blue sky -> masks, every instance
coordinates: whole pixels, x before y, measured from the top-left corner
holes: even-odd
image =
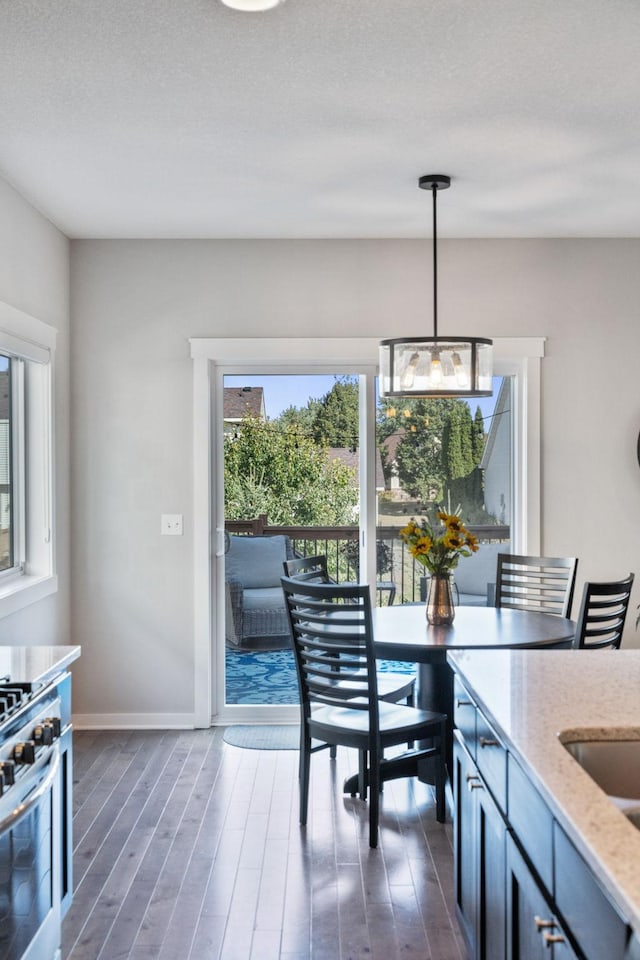
[[[288,406],[305,407],[309,399],[321,399],[332,387],[337,377],[330,375],[257,375],[253,376],[239,375],[226,375],[224,379],[224,386],[263,386],[266,411],[268,419],[276,419]],[[469,402],[473,416],[478,405],[486,419],[486,430],[490,425],[490,418],[493,412],[501,378],[493,377],[494,394],[490,398],[472,398]]]

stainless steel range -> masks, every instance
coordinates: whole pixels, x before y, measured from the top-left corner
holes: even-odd
[[[0,677],[0,960],[52,960],[60,956],[61,919],[70,903],[72,891],[71,857],[72,849],[71,821],[72,773],[71,676],[63,670],[50,669],[36,678],[14,680],[12,675]],[[38,650],[52,650],[57,648],[32,648]],[[0,665],[4,651],[0,650]]]

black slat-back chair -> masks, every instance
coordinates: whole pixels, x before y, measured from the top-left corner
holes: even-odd
[[[495,606],[554,614],[565,618],[569,617],[572,604],[578,562],[576,558],[540,557],[501,553],[497,557],[497,567],[495,601]]]
[[[435,758],[436,776],[436,813],[439,823],[445,820],[445,715],[379,700],[369,587],[358,585],[318,584],[284,576],[282,580],[295,656],[301,704],[300,751],[300,823],[305,825],[307,818],[311,753],[329,744],[353,747],[367,758],[366,768],[360,772],[360,794],[369,794],[369,842],[371,847],[377,847],[381,782],[400,776],[416,776],[419,762],[430,757]],[[433,737],[434,746],[405,753],[399,758],[383,759],[384,748]],[[312,749],[312,738],[322,743]]]
[[[634,573],[630,573],[628,577],[620,581],[600,582],[587,581],[584,585],[575,638],[574,647],[581,649],[598,649],[607,647],[616,649],[620,647],[634,579]]]
[[[389,671],[379,671],[377,679],[378,685],[378,696],[383,700],[394,703],[405,701],[408,705],[413,706],[415,702],[415,676]],[[333,582],[328,572],[327,556],[323,554],[310,557],[298,558],[287,560],[283,563],[285,575],[304,582],[319,583],[329,583]]]

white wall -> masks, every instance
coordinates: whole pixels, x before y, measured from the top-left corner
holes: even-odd
[[[59,588],[58,592],[8,617],[0,619],[0,644],[53,644],[70,642],[69,613],[70,609],[69,564],[70,545],[69,518],[69,244],[67,239],[46,219],[13,190],[4,180],[0,179],[0,300],[57,328],[55,383],[56,397],[54,416],[55,456],[55,493],[56,561]]]
[[[189,336],[385,336],[426,333],[431,329],[430,244],[418,241],[76,241],[72,243],[73,547],[73,639],[84,647],[77,670],[76,711],[85,714],[175,714],[177,719],[193,710],[192,521],[192,373],[187,340]],[[640,240],[442,241],[440,253],[440,332],[462,334],[547,337],[547,356],[543,363],[543,551],[579,556],[578,598],[585,578],[614,578],[640,568],[640,474],[635,451],[640,419],[638,364],[640,356]],[[160,513],[184,513],[184,537],[160,537]],[[635,641],[634,614],[625,643]]]

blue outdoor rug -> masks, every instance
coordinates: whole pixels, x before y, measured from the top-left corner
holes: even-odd
[[[297,680],[293,652],[289,649],[273,651],[239,651],[232,649],[226,649],[226,703],[231,704],[295,704],[299,703]],[[415,675],[416,669],[414,664],[394,661],[379,661],[379,670],[396,672],[408,675]]]

